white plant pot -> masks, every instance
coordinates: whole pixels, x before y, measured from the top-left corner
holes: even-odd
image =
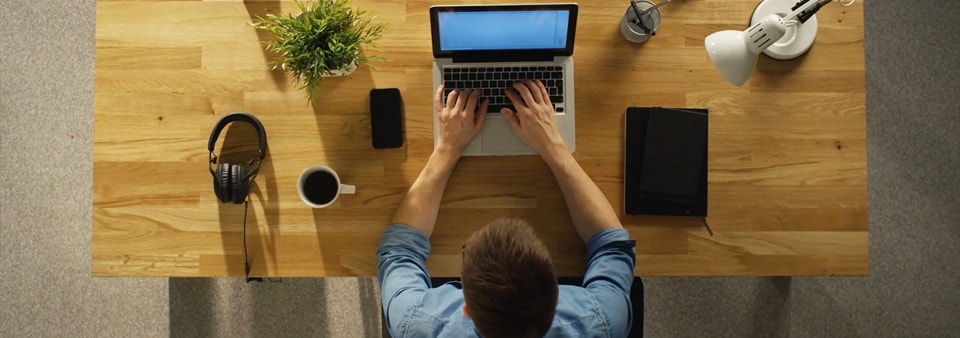
[[[336,70],[331,71],[330,74],[323,76],[324,77],[342,77],[350,75],[357,69],[357,64],[355,61],[346,71]]]

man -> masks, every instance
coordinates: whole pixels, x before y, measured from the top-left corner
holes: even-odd
[[[393,337],[540,337],[544,336],[583,337],[625,337],[630,330],[632,314],[629,296],[635,262],[635,242],[628,238],[609,202],[569,153],[557,129],[554,111],[547,91],[541,82],[525,80],[516,83],[506,92],[517,111],[505,108],[500,112],[508,119],[519,138],[536,150],[552,171],[562,191],[577,233],[587,246],[588,266],[582,287],[558,285],[549,253],[531,227],[516,219],[498,219],[471,236],[463,246],[462,283],[448,283],[432,289],[425,264],[430,251],[429,238],[433,231],[445,186],[463,150],[483,127],[488,100],[479,101],[479,91],[452,91],[444,104],[442,99],[443,87],[437,90],[435,101],[439,114],[439,135],[435,149],[421,173],[409,190],[384,234],[378,254],[382,301],[388,329]]]

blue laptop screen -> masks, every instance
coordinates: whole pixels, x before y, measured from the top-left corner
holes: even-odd
[[[442,12],[438,13],[440,51],[522,50],[535,49],[564,49],[567,45],[570,11],[565,10],[542,10]]]

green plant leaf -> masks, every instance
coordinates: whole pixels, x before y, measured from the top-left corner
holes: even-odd
[[[293,82],[305,91],[306,97],[312,100],[324,76],[329,74],[334,70],[347,70],[355,63],[360,66],[370,66],[370,60],[384,60],[379,56],[367,56],[363,50],[380,51],[374,43],[382,37],[385,24],[373,22],[373,16],[367,11],[351,8],[349,0],[318,0],[304,1],[294,0],[301,13],[284,15],[268,14],[263,18],[258,16],[251,24],[255,28],[272,34],[274,39],[267,42],[265,48],[277,57],[269,63],[272,69],[280,69],[291,73]]]

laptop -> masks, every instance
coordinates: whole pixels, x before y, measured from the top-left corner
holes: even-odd
[[[524,79],[537,79],[543,81],[548,90],[555,109],[559,131],[570,151],[575,151],[574,69],[572,57],[578,10],[577,4],[521,4],[517,5],[488,5],[432,6],[430,10],[433,55],[433,92],[441,85],[445,85],[444,100],[452,89],[471,89],[482,90],[481,100],[486,97],[490,102],[484,128],[464,151],[465,156],[529,155],[537,153],[517,137],[505,117],[500,114],[500,108],[513,106],[503,92],[516,81]],[[434,144],[438,135],[438,111],[434,111]]]

